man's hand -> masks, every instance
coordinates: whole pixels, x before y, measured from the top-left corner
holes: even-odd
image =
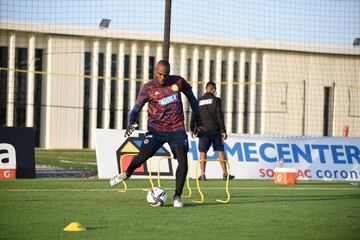
[[[196,127],[195,128],[193,131],[192,135],[196,137],[200,137],[203,132],[204,134],[205,130],[205,129],[201,118],[197,118],[199,119],[196,119],[195,124]]]
[[[221,139],[223,145],[224,143],[224,142],[227,138],[227,136],[226,132],[223,132],[221,135]]]
[[[227,134],[226,133],[222,133],[222,141],[225,141],[227,138]]]
[[[126,137],[130,137],[133,132],[138,125],[136,122],[134,123],[129,123],[127,127],[127,129],[124,136]]]
[[[205,132],[205,130],[203,126],[199,126],[195,128],[192,134],[192,135],[196,137],[200,137],[201,135],[201,134]]]

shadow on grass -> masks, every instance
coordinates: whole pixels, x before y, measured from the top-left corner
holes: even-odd
[[[213,202],[207,201],[209,202],[199,203],[193,203],[195,202],[189,203],[187,203],[183,206],[186,207],[202,207],[206,206],[221,205],[229,205],[233,204],[231,202],[226,204],[225,203],[221,203],[214,201]],[[237,202],[236,204],[238,204]]]
[[[332,186],[332,187],[337,186],[346,187],[350,185],[350,182],[315,182],[311,181],[307,182],[303,181],[305,182],[299,182],[295,185],[297,186],[301,186],[299,187],[303,186],[310,187],[311,185],[320,186],[327,186],[325,187]]]
[[[347,195],[325,196],[308,195],[300,196],[280,196],[276,195],[272,196],[266,195],[262,196],[256,195],[258,196],[241,196],[239,195],[231,196],[233,200],[234,198],[238,199],[243,199],[243,201],[235,203],[231,202],[229,203],[236,204],[247,204],[258,203],[279,202],[302,202],[323,201],[345,200],[357,199],[360,199],[360,194],[349,194]],[[250,200],[256,198],[263,198],[265,199],[257,200]]]
[[[110,227],[104,226],[88,226],[90,227],[86,226],[86,229],[90,231],[94,230],[103,229],[109,228]]]
[[[185,207],[200,207],[218,205],[238,205],[251,204],[266,203],[277,202],[275,203],[283,202],[281,203],[288,202],[309,202],[324,201],[345,200],[360,199],[360,194],[352,194],[350,195],[324,196],[307,195],[305,196],[281,196],[275,195],[271,196],[267,195],[262,196],[256,195],[258,196],[243,196],[239,195],[231,196],[231,201],[226,204],[217,202],[213,199],[207,201],[203,203],[199,203],[191,202],[185,204]],[[258,198],[264,198],[260,200],[255,200]],[[236,199],[235,202],[232,200]],[[240,202],[237,200],[241,200]]]

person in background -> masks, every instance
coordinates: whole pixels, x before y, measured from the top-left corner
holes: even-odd
[[[199,97],[199,103],[200,111],[204,126],[205,132],[196,135],[196,116],[193,112],[191,119],[190,126],[192,133],[192,137],[198,135],[199,139],[198,149],[200,153],[200,157],[201,175],[197,178],[200,180],[206,180],[205,169],[206,171],[206,155],[211,145],[213,145],[213,149],[218,152],[218,155],[222,169],[223,175],[222,174],[223,180],[227,180],[228,173],[226,167],[225,157],[224,150],[224,142],[227,138],[227,136],[222,109],[221,99],[215,96],[216,90],[216,84],[213,82],[208,82],[206,85],[206,90],[203,96]],[[235,178],[234,176],[229,174],[229,179],[231,180]]]

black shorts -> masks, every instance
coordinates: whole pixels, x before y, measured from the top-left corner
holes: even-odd
[[[207,152],[209,149],[212,144],[213,146],[213,150],[216,151],[224,151],[224,144],[222,140],[222,136],[220,131],[207,131],[204,133],[202,133],[199,139],[199,143],[198,148],[199,152]]]
[[[174,158],[178,158],[177,157],[174,150],[176,147],[180,147],[184,148],[184,151],[187,152],[189,148],[187,135],[185,131],[171,132],[158,132],[148,131],[146,134],[140,149],[140,153],[152,155],[154,155],[156,152],[163,144],[168,143],[174,155]]]

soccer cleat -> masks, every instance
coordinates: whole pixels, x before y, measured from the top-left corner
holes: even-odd
[[[128,179],[127,174],[128,173],[124,172],[123,173],[115,175],[114,177],[110,179],[110,185],[113,187],[117,185],[127,179]]]
[[[229,174],[229,180],[233,180],[235,177],[236,176],[232,176],[234,175]],[[223,180],[225,180],[226,182],[227,178],[227,174],[223,174]]]
[[[204,175],[200,175],[198,178],[198,180],[202,181],[206,181],[206,176]]]
[[[173,201],[173,206],[176,208],[181,208],[183,207],[183,203],[180,196],[174,196]]]

